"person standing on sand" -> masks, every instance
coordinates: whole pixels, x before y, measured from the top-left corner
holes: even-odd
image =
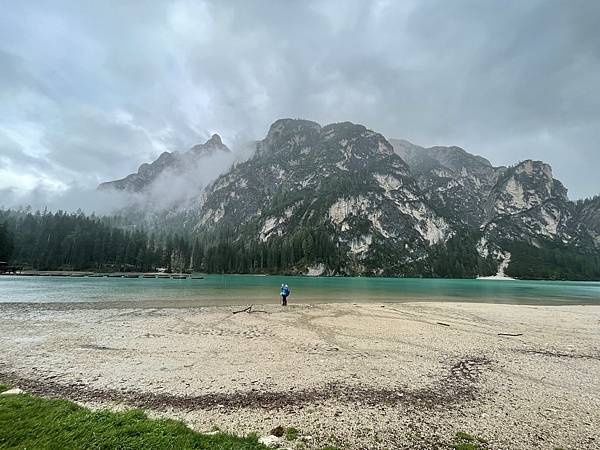
[[[289,296],[290,292],[289,288],[287,284],[282,284],[281,287],[280,295],[281,297],[281,305],[283,306],[287,306],[287,297]]]

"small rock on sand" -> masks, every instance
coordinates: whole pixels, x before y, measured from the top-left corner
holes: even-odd
[[[264,445],[268,447],[276,448],[279,447],[280,443],[281,443],[281,439],[276,436],[272,435],[267,435],[269,436],[264,436],[258,439],[259,443]]]
[[[283,426],[279,425],[280,426],[277,426],[271,430],[270,435],[272,435],[276,437],[281,437],[283,436],[285,432],[285,428]]]
[[[1,393],[0,394],[1,395],[8,395],[21,394],[25,393],[24,391],[18,388],[12,388],[14,389],[10,389]]]

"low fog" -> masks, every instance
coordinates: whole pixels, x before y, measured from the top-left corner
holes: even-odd
[[[60,210],[73,211],[78,209],[89,214],[94,213],[102,215],[116,214],[133,208],[138,212],[154,212],[164,210],[174,211],[201,207],[203,199],[202,192],[210,184],[234,165],[244,161],[252,155],[255,148],[254,141],[238,145],[231,153],[220,152],[194,160],[186,159],[185,170],[169,169],[162,172],[153,183],[141,192],[135,192],[113,189],[97,189],[97,186],[84,186],[77,184],[68,185],[65,189],[57,191],[42,187],[29,190],[5,188],[0,191],[0,207],[8,207],[20,209],[30,208],[34,210]],[[185,157],[183,152],[174,152],[180,159]]]

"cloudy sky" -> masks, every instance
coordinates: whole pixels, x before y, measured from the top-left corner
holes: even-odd
[[[218,132],[229,146],[264,136],[271,122],[281,117],[303,117],[325,123],[347,120],[364,124],[388,137],[404,138],[420,145],[458,145],[504,166],[528,158],[545,160],[553,165],[555,174],[569,187],[571,199],[600,193],[600,1],[505,1],[349,1],[166,1],[6,1],[0,11],[0,194],[6,198],[27,191],[46,194],[67,189],[88,189],[105,180],[122,177],[165,150],[184,149]]]

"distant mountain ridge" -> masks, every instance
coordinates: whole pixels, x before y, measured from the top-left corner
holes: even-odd
[[[566,188],[554,177],[550,166],[542,161],[525,160],[511,167],[494,167],[488,160],[457,147],[421,147],[404,140],[389,139],[361,125],[345,122],[326,125],[299,119],[281,119],[274,122],[250,159],[236,164],[205,187],[193,205],[184,212],[187,233],[204,240],[205,270],[269,271],[290,271],[294,273],[395,275],[406,276],[469,276],[493,274],[501,264],[508,265],[508,273],[526,269],[528,254],[553,255],[548,248],[560,248],[568,255],[597,258],[600,246],[600,204],[596,201],[575,204],[568,199]],[[177,167],[173,154],[169,153],[124,179],[100,186],[139,192],[168,167]],[[185,158],[201,156],[208,151],[229,151],[214,137],[210,141],[187,152]],[[562,276],[558,273],[544,267],[544,276]],[[567,264],[559,261],[548,266]]]
[[[201,160],[209,158],[218,153],[230,154],[231,150],[224,144],[218,134],[213,134],[212,137],[203,144],[199,144],[192,147],[186,152],[182,153],[176,152],[163,152],[156,160],[151,163],[145,163],[140,166],[137,172],[129,175],[122,179],[103,183],[99,185],[99,189],[104,190],[112,189],[133,192],[141,192],[149,188],[161,175],[167,171],[172,171],[174,175],[179,175],[192,170]]]
[[[473,155],[458,147],[439,147],[424,148],[403,140],[397,140],[391,139],[394,149],[408,164],[424,195],[431,204],[454,222],[461,223],[471,226],[477,226],[486,219],[487,215],[486,197],[507,168],[503,167],[493,167],[487,159],[479,156]]]
[[[534,243],[539,238],[561,239],[566,242],[572,241],[578,233],[571,232],[576,228],[573,212],[573,203],[568,200],[567,190],[560,181],[554,179],[551,166],[540,161],[525,160],[511,167],[494,167],[484,158],[469,153],[458,147],[440,147],[424,148],[402,141],[391,140],[395,143],[395,149],[409,164],[425,195],[434,206],[453,222],[479,228],[487,234],[494,234],[496,239],[523,240]]]

